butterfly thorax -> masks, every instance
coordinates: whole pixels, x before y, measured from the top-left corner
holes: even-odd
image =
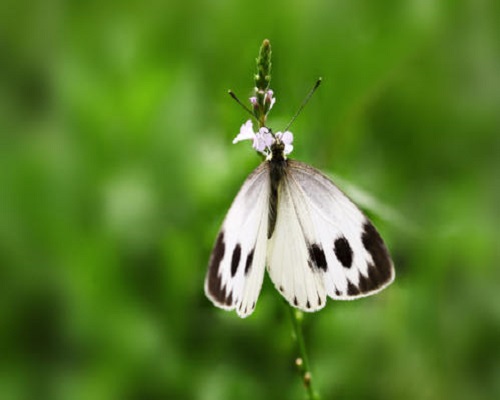
[[[285,153],[284,155],[285,146],[283,142],[275,137],[275,141],[273,143],[270,148],[271,151],[269,159],[273,161],[282,161],[286,160]]]
[[[268,235],[268,239],[271,238],[274,231],[277,219],[278,196],[279,192],[279,186],[286,171],[287,163],[284,151],[284,146],[283,142],[277,140],[272,144],[270,157],[267,162],[269,163],[270,179],[270,187],[269,212]]]

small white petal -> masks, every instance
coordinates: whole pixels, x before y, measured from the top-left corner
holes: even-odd
[[[233,141],[233,144],[243,140],[248,140],[253,139],[255,138],[255,134],[253,130],[253,125],[251,120],[248,120],[241,126],[240,131],[236,137]]]
[[[266,148],[266,146],[261,136],[257,135],[255,136],[253,143],[253,148],[259,152],[263,153]]]
[[[267,147],[269,147],[273,144],[275,140],[273,136],[269,131],[267,128],[263,127],[264,128],[260,128],[259,133]]]
[[[291,144],[293,141],[293,135],[290,131],[286,131],[282,134],[281,139],[281,141],[286,145],[291,145]]]
[[[293,148],[294,146],[290,144],[285,144],[284,151],[284,152],[286,155],[291,153],[293,150]]]
[[[273,97],[271,100],[271,104],[270,105],[269,110],[271,110],[276,101],[276,98]]]
[[[253,144],[253,148],[260,152],[264,154],[266,154],[265,150],[269,148],[274,142],[274,138],[267,128],[264,127],[259,129],[259,131],[255,136]]]

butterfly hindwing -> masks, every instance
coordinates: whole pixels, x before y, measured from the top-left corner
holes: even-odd
[[[252,313],[258,298],[262,284],[265,267],[266,246],[267,238],[269,190],[269,169],[267,163],[262,163],[245,181],[233,202],[227,214],[220,230],[210,258],[209,267],[205,282],[205,293],[216,306],[229,310],[236,309],[239,316],[244,317]]]
[[[276,228],[270,243],[267,256],[269,273],[275,285],[292,305],[306,311],[313,311],[323,307],[326,294],[335,299],[347,300],[366,296],[378,292],[391,283],[394,278],[394,269],[388,252],[380,236],[370,221],[364,215],[331,180],[315,169],[303,163],[288,160],[285,174],[281,183]]]
[[[308,263],[308,237],[312,237],[314,230],[309,219],[305,218],[298,218],[306,211],[296,209],[304,205],[297,203],[297,197],[293,192],[294,188],[285,182],[289,179],[285,173],[279,189],[276,226],[269,242],[267,256],[267,266],[270,277],[276,287],[289,303],[300,309],[310,311],[318,310],[324,306],[326,301],[326,294],[322,278]]]

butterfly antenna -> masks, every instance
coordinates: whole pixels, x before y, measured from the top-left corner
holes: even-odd
[[[299,108],[288,124],[284,130],[285,131],[287,131],[292,124],[301,112],[312,96],[321,83],[323,78],[319,77],[318,79],[303,101]]]
[[[259,122],[257,118],[256,118],[254,114],[247,106],[242,103],[234,93],[232,90],[228,90],[228,94],[247,112],[251,115],[251,116],[257,123]]]

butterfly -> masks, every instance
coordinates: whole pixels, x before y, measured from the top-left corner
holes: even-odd
[[[254,311],[262,285],[266,267],[271,280],[277,289],[290,305],[302,311],[313,312],[325,307],[327,297],[337,300],[352,300],[377,293],[390,284],[395,278],[394,266],[386,246],[373,224],[343,192],[325,175],[313,167],[287,157],[292,150],[293,134],[288,131],[274,133],[266,127],[262,127],[255,133],[250,119],[241,127],[240,132],[233,143],[248,139],[253,140],[253,148],[267,157],[248,177],[233,202],[223,222],[211,254],[205,282],[205,293],[214,305],[226,310],[235,310],[240,317],[246,317]]]

